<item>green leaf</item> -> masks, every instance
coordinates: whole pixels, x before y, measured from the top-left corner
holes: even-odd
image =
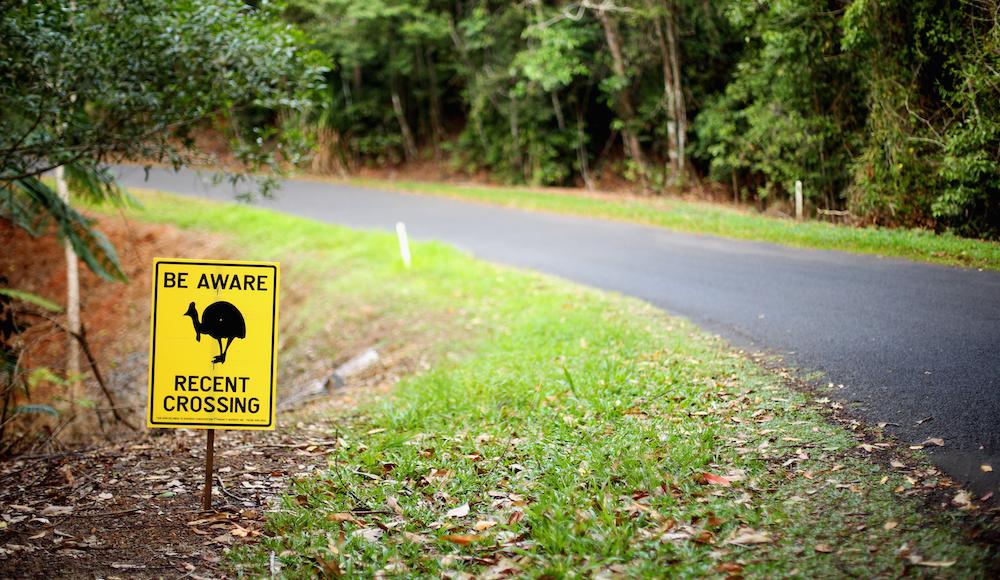
[[[56,374],[50,369],[47,367],[40,367],[32,371],[28,378],[28,383],[31,388],[35,388],[39,384],[43,382],[49,382],[58,385],[62,385],[66,384],[66,380],[62,377]]]
[[[38,178],[18,179],[15,184],[36,213],[50,216],[55,222],[59,236],[69,241],[78,257],[82,259],[93,272],[108,280],[126,280],[125,275],[121,268],[116,252],[105,236],[92,227],[92,221],[61,200],[57,193]]]
[[[58,417],[60,413],[56,409],[49,405],[41,404],[28,404],[24,405],[18,405],[14,410],[13,415],[28,414],[47,414],[56,417]]]
[[[10,288],[0,288],[0,294],[18,300],[37,306],[51,312],[58,313],[62,312],[61,307],[54,303],[46,299],[31,293]]]

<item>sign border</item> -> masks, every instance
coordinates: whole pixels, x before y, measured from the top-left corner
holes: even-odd
[[[153,300],[151,306],[151,329],[149,371],[149,381],[147,399],[148,414],[147,419],[147,427],[152,428],[164,427],[169,428],[221,428],[228,427],[246,430],[270,430],[274,428],[275,419],[274,408],[276,393],[275,375],[277,363],[276,358],[276,336],[278,323],[277,306],[279,287],[278,263],[231,261],[192,260],[170,258],[166,259],[154,258],[153,281]],[[177,422],[153,421],[156,336],[158,282],[161,264],[170,265],[194,265],[271,268],[274,274],[275,286],[272,303],[271,369],[268,414],[268,422],[264,424],[240,423],[199,423],[191,421]]]

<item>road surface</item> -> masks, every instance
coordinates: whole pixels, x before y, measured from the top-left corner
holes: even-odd
[[[889,423],[887,431],[908,444],[919,443],[931,437],[944,438],[945,447],[928,449],[934,463],[977,491],[1000,490],[1000,272],[979,271],[829,251],[810,250],[673,232],[661,228],[487,206],[483,204],[310,181],[286,180],[276,199],[261,204],[279,211],[356,228],[391,230],[398,221],[405,222],[411,238],[447,241],[483,259],[545,272],[589,285],[632,295],[687,318],[743,348],[776,354],[803,373],[822,372],[821,383],[843,384],[830,395],[847,402],[868,421]],[[123,184],[231,201],[233,190],[190,171],[152,170],[146,182],[142,168],[118,167]],[[992,464],[997,471],[983,474],[980,464]]]

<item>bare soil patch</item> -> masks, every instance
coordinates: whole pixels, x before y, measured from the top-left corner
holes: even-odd
[[[213,511],[203,512],[200,504],[204,475],[205,432],[192,430],[146,432],[138,438],[94,448],[43,455],[26,455],[2,464],[0,475],[0,577],[65,578],[94,577],[226,577],[224,553],[240,542],[254,541],[261,533],[265,513],[294,478],[305,477],[327,466],[326,455],[338,444],[335,419],[323,411],[354,406],[356,397],[387,390],[384,369],[306,410],[283,417],[276,432],[218,431]]]

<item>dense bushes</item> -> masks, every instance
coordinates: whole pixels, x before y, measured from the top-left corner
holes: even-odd
[[[993,0],[969,2],[930,0],[906,1],[858,0],[846,12],[844,44],[855,55],[864,80],[868,118],[863,134],[864,146],[854,158],[853,177],[848,199],[859,211],[880,222],[933,225],[969,235],[1000,236],[1000,39],[999,4]]]
[[[919,225],[990,237],[1000,236],[1000,29],[997,0],[775,0],[595,2],[530,2],[407,0],[295,0],[286,11],[287,18],[306,29],[335,62],[328,79],[330,108],[322,123],[338,165],[394,163],[432,155],[468,170],[486,169],[503,180],[541,184],[588,184],[599,174],[619,174],[652,191],[704,176],[725,184],[742,198],[764,204],[785,199],[797,178],[804,182],[807,199],[817,208],[848,209],[864,221],[895,225]]]

